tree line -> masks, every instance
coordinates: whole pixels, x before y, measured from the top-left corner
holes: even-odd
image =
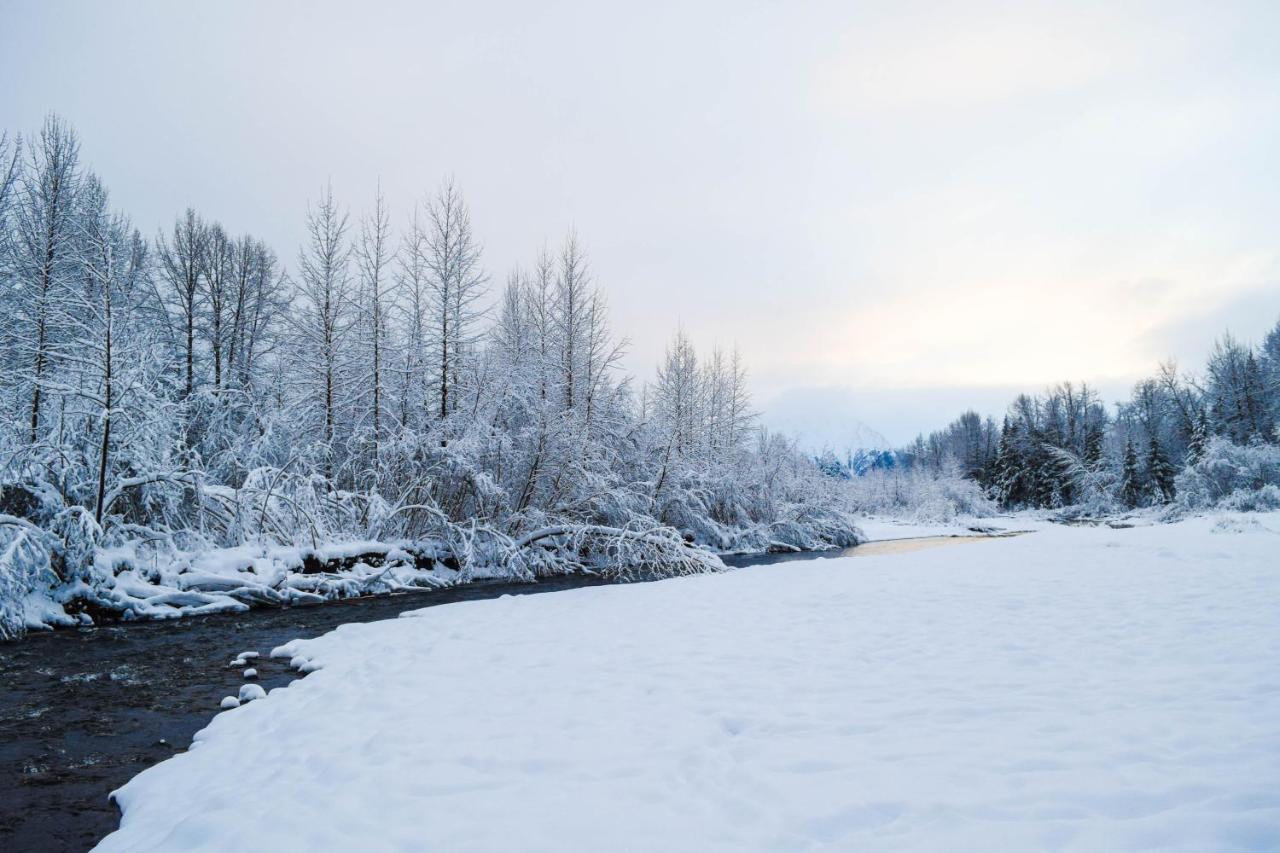
[[[1208,490],[1216,494],[1183,496],[1194,501],[1280,486],[1280,321],[1256,347],[1225,334],[1215,344],[1200,376],[1184,374],[1172,361],[1161,365],[1156,375],[1137,382],[1129,398],[1110,410],[1087,384],[1062,383],[1039,395],[1020,395],[1014,400],[1000,423],[969,410],[945,428],[918,439],[898,454],[908,463],[937,471],[949,467],[980,484],[1004,507],[1059,508],[1080,505],[1128,508],[1174,503],[1181,490]],[[1221,460],[1238,473],[1230,477],[1216,465]]]
[[[0,534],[24,522],[54,533],[69,566],[91,564],[94,550],[126,542],[174,552],[251,541],[312,542],[346,536],[438,538],[465,560],[503,562],[530,531],[588,525],[617,530],[655,530],[714,549],[810,546],[851,540],[853,527],[826,510],[829,485],[803,453],[756,425],[743,364],[735,350],[700,356],[679,330],[655,376],[639,388],[618,367],[627,343],[611,332],[607,299],[575,234],[493,283],[461,189],[448,180],[396,222],[378,187],[357,217],[326,186],[304,210],[305,240],[290,264],[261,239],[187,209],[159,234],[145,235],[114,207],[104,182],[85,167],[77,134],[65,120],[52,115],[30,136],[0,136],[0,484]],[[616,541],[599,545],[602,559],[621,559]]]

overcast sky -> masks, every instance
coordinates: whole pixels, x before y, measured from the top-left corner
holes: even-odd
[[[895,443],[946,422],[967,402],[996,414],[1009,394],[1069,378],[1092,381],[1115,396],[1167,356],[1196,367],[1222,329],[1256,340],[1280,315],[1280,3],[604,3],[110,3],[0,0],[0,126],[30,132],[50,109],[69,119],[82,135],[82,152],[138,226],[152,234],[189,204],[237,232],[259,233],[292,265],[307,205],[327,180],[356,215],[370,204],[378,179],[399,217],[451,173],[470,202],[493,282],[575,226],[611,303],[614,328],[632,340],[627,368],[647,378],[678,322],[700,346],[739,344],[752,371],[757,402],[772,422],[819,432],[856,417]]]

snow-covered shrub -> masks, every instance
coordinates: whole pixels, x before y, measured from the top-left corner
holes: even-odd
[[[1178,508],[1194,510],[1217,507],[1228,509],[1271,509],[1280,506],[1277,495],[1280,490],[1280,446],[1265,444],[1239,445],[1222,436],[1212,437],[1199,459],[1187,465],[1176,479]]]
[[[26,629],[25,607],[28,596],[39,590],[50,588],[57,580],[51,563],[58,547],[55,538],[30,522],[13,515],[0,515],[0,641],[21,635]]]
[[[1280,509],[1280,487],[1269,483],[1257,489],[1238,489],[1218,502],[1216,508],[1246,512],[1264,512]]]
[[[103,534],[92,514],[82,507],[72,506],[59,513],[52,521],[49,531],[57,541],[62,563],[61,577],[63,581],[90,583],[96,579],[94,572],[98,546]]]
[[[924,523],[946,523],[959,516],[980,517],[994,514],[998,509],[975,481],[962,477],[953,468],[937,472],[922,467],[875,469],[844,482],[851,508],[863,514],[886,516]]]

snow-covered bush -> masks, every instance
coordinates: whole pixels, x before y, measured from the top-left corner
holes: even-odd
[[[995,514],[997,507],[976,482],[961,476],[952,468],[936,471],[920,467],[875,469],[843,482],[850,506],[854,511],[870,515],[886,516],[924,523],[938,523],[949,522],[960,516],[981,517]]]
[[[58,581],[53,569],[53,559],[58,547],[54,537],[24,519],[9,515],[0,515],[0,641],[21,635],[28,627],[25,610],[28,597],[41,590],[47,590]]]
[[[1238,489],[1218,502],[1217,508],[1247,512],[1264,512],[1280,509],[1280,487],[1273,484],[1267,484],[1257,489]]]
[[[855,545],[863,538],[852,518],[843,489],[845,483],[822,472],[810,459],[782,437],[762,430],[753,445],[712,462],[687,461],[679,472],[670,476],[658,507],[657,519],[681,532],[690,541],[716,551],[733,552],[819,550]]]
[[[1226,509],[1272,509],[1280,506],[1280,446],[1268,444],[1237,445],[1224,436],[1215,436],[1209,440],[1199,459],[1187,465],[1176,478],[1177,504],[1180,508],[1193,510],[1219,507]]]

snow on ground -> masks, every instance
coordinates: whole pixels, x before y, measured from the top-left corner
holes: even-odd
[[[795,562],[714,575],[427,608],[403,619],[349,626],[278,650],[314,674],[215,718],[190,751],[144,772],[118,792],[123,825],[100,850],[637,850],[1277,849],[1280,845],[1280,514],[1129,529],[1050,527],[1025,536],[889,556]]]
[[[904,521],[891,518],[858,516],[857,523],[869,542],[908,538],[917,538],[939,536],[969,536],[980,535],[975,527],[985,531],[995,529],[1003,531],[1011,529],[1020,529],[1009,524],[1010,519],[968,519],[960,518],[951,522],[923,523]]]
[[[857,516],[857,525],[868,541],[884,541],[897,539],[945,536],[973,536],[1042,530],[1053,525],[1042,512],[1020,512],[1012,514],[983,517],[960,516],[950,521],[925,523],[880,516]]]

